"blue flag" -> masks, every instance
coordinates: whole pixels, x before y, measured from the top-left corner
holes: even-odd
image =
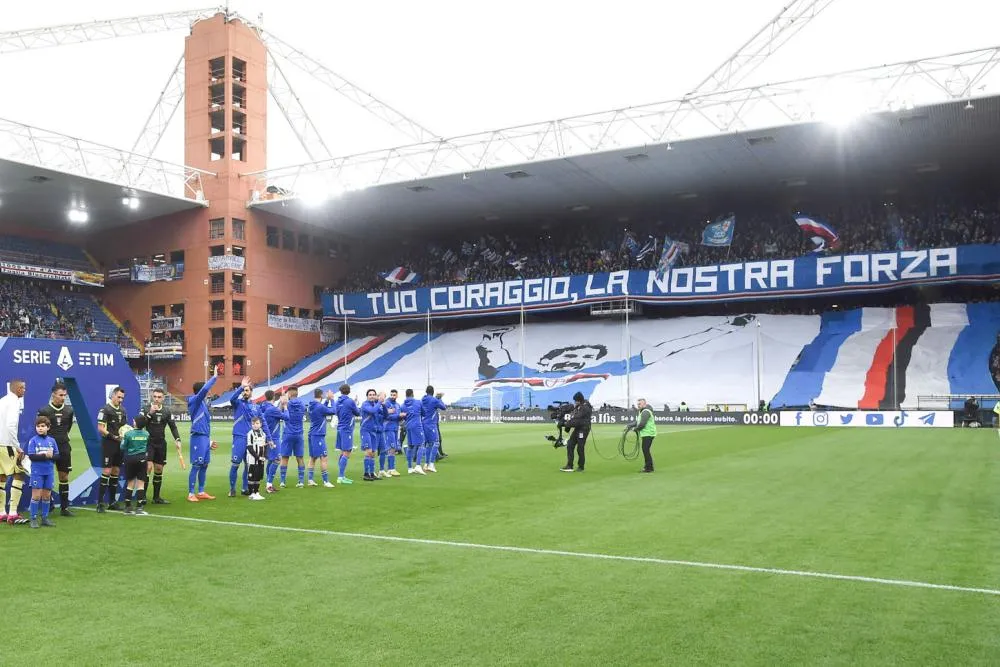
[[[707,246],[722,247],[731,246],[733,239],[735,228],[735,215],[730,215],[707,225],[703,232],[702,245]]]

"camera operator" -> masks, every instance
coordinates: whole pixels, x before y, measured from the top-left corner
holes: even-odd
[[[567,464],[561,470],[565,472],[574,472],[574,451],[578,457],[578,466],[577,471],[583,472],[585,468],[585,448],[586,440],[590,433],[593,408],[591,404],[587,401],[581,392],[576,392],[573,397],[575,405],[573,410],[566,418],[564,426],[572,429],[566,443],[567,451]]]
[[[965,402],[964,407],[964,411],[963,426],[980,426],[979,415],[980,406],[974,397],[970,396]]]

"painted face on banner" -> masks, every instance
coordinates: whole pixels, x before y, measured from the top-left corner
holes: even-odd
[[[581,345],[555,349],[550,351],[539,360],[538,366],[542,371],[551,372],[579,371],[594,365],[601,359],[607,355],[607,347],[596,343],[595,345]]]

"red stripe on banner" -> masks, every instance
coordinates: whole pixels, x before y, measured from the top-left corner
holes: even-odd
[[[875,352],[871,366],[866,374],[865,387],[865,393],[858,403],[858,409],[875,410],[879,409],[879,404],[885,397],[888,381],[888,371],[895,357],[897,344],[914,327],[915,313],[913,306],[901,306],[896,309],[896,325],[895,334],[891,329],[880,342]]]
[[[341,355],[336,361],[302,378],[276,388],[279,392],[284,393],[288,387],[312,384],[345,366],[345,358]],[[386,341],[388,337],[377,337],[347,355],[346,364],[353,363],[356,359],[372,350]],[[259,403],[263,401],[265,397],[261,396],[255,402]]]

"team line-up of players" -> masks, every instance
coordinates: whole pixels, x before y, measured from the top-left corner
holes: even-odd
[[[395,389],[386,396],[370,388],[360,408],[350,396],[350,385],[340,386],[340,395],[316,389],[309,404],[298,397],[298,387],[291,387],[283,394],[268,391],[262,404],[252,401],[252,381],[246,377],[230,401],[234,411],[229,496],[235,496],[239,467],[243,465],[243,495],[261,501],[260,486],[265,479],[267,492],[275,492],[274,478],[280,469],[280,487],[285,487],[289,458],[297,458],[299,487],[305,486],[304,446],[308,435],[309,459],[309,486],[318,486],[314,478],[316,463],[320,466],[323,486],[333,488],[328,471],[327,425],[337,418],[335,449],[339,452],[337,483],[348,485],[354,482],[345,474],[354,443],[355,418],[360,417],[361,448],[365,453],[363,480],[374,481],[398,476],[395,456],[409,437],[405,451],[408,474],[437,473],[435,465],[440,453],[439,412],[447,408],[431,385],[419,400],[409,388],[402,404]],[[152,472],[153,504],[169,504],[160,495],[164,467],[167,461],[166,428],[171,429],[182,469],[186,467],[176,424],[163,404],[164,391],[154,389],[151,402],[128,424],[123,405],[125,390],[116,387],[98,414],[98,430],[102,438],[102,472],[98,493],[97,512],[123,509],[114,496],[125,497],[125,512],[131,514],[133,497],[136,502],[136,515],[145,513],[147,476]],[[48,511],[56,470],[59,478],[59,497],[62,516],[72,516],[68,501],[69,473],[72,469],[69,435],[74,419],[64,384],[55,383],[49,404],[38,411],[34,435],[24,452],[17,448],[17,464],[10,509],[0,521],[27,523],[17,513],[21,478],[30,475],[32,527],[41,512],[43,525],[49,526]],[[207,467],[218,444],[210,439],[210,420],[207,398],[218,377],[195,384],[187,406],[191,418],[189,502],[215,499],[205,491]],[[20,407],[14,405],[25,394],[25,382],[18,380],[11,382],[11,394],[4,399],[12,424],[7,430],[16,435]],[[119,474],[124,467],[125,488],[119,492]],[[0,497],[0,516],[3,512],[6,498]],[[308,433],[303,432],[306,416],[310,420]]]
[[[339,395],[316,388],[308,404],[298,397],[298,388],[293,386],[283,394],[267,391],[260,406],[252,400],[252,383],[245,377],[239,390],[231,399],[234,421],[229,496],[236,496],[239,467],[243,465],[243,494],[254,500],[263,500],[259,486],[265,481],[268,493],[276,492],[275,475],[279,475],[279,487],[285,487],[289,460],[294,457],[298,465],[297,487],[305,487],[308,468],[308,486],[316,486],[315,469],[319,464],[323,486],[333,488],[328,469],[329,454],[326,440],[328,423],[337,418],[335,448],[339,454],[337,483],[347,485],[354,483],[346,474],[351,453],[354,449],[354,419],[360,417],[360,447],[364,453],[363,480],[370,481],[400,476],[396,468],[396,455],[402,448],[400,433],[410,438],[405,450],[408,474],[435,473],[440,444],[439,411],[447,408],[432,386],[428,386],[422,399],[415,399],[413,389],[407,389],[404,401],[400,404],[397,390],[392,390],[388,396],[370,388],[359,407],[350,396],[350,385],[341,385]],[[202,480],[193,467],[189,480],[189,502],[212,499],[204,490]],[[193,466],[206,465],[210,461],[211,441],[207,451],[197,448],[192,426],[191,459]],[[306,467],[304,455],[307,442],[309,463]],[[308,433],[304,433],[304,420],[309,419]],[[192,402],[197,408],[197,393]]]

